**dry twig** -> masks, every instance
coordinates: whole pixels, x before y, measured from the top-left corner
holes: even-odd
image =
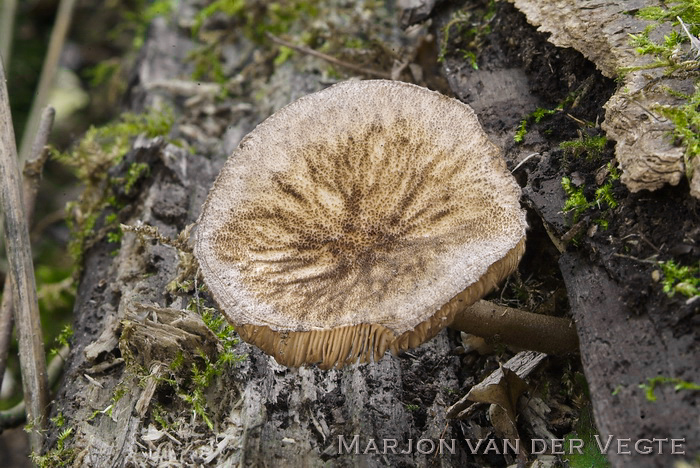
[[[17,0],[3,0],[0,4],[0,56],[4,61],[5,65],[9,67],[12,49],[13,36],[14,30],[15,14],[17,6]]]
[[[6,428],[15,427],[24,422],[26,418],[26,406],[24,400],[8,410],[0,411],[0,432]],[[67,359],[69,351],[69,346],[63,346],[51,360],[48,366],[48,379],[50,387],[54,385],[58,380],[61,374],[64,364]]]
[[[10,273],[12,277],[12,292],[19,340],[20,362],[25,399],[29,421],[32,425],[30,440],[33,453],[42,454],[43,436],[42,431],[46,427],[49,399],[46,364],[39,313],[36,287],[29,236],[22,197],[21,178],[18,167],[15,141],[6,83],[4,66],[0,60],[0,181],[0,199],[2,203],[5,227],[5,241]]]
[[[32,139],[38,130],[41,110],[46,106],[51,88],[53,84],[65,40],[69,29],[76,0],[61,0],[58,9],[56,20],[51,34],[48,51],[43,64],[38,87],[24,130],[19,153],[22,164],[30,155]]]
[[[298,52],[316,57],[328,62],[364,75],[371,76],[378,78],[390,80],[392,79],[391,74],[380,71],[364,68],[364,67],[343,61],[334,57],[304,46],[297,45],[282,39],[268,32],[267,37],[273,42],[279,45],[289,48]]]
[[[43,112],[40,126],[32,147],[32,158],[25,163],[23,183],[23,192],[26,211],[25,216],[28,226],[31,222],[42,171],[49,154],[45,149],[56,111],[49,106]],[[3,295],[0,307],[0,386],[2,386],[11,341],[13,326],[13,295],[9,293],[11,289],[11,278],[9,274],[5,278],[4,289],[7,293]]]

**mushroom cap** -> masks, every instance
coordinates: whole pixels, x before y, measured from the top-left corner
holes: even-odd
[[[235,325],[242,338],[274,356],[280,364],[291,366],[318,363],[324,368],[380,358],[388,348],[396,352],[421,344],[451,323],[456,314],[483,296],[515,269],[524,251],[525,215],[519,204],[520,189],[505,164],[498,148],[489,141],[472,109],[464,103],[415,85],[394,81],[346,81],[288,104],[259,125],[243,139],[222,169],[208,197],[198,223],[194,250],[206,283],[226,318]]]

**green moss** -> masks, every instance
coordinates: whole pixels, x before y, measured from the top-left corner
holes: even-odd
[[[145,163],[132,163],[128,169],[126,177],[124,181],[124,190],[125,194],[129,194],[136,183],[144,177],[147,177],[150,173],[150,167]]]
[[[160,16],[169,17],[176,7],[177,0],[112,0],[100,4],[101,9],[106,11],[104,14],[117,19],[114,27],[104,33],[111,44],[107,47],[112,50],[111,56],[92,66],[83,68],[82,76],[92,88],[101,88],[95,90],[95,95],[99,95],[100,107],[104,109],[112,109],[126,89],[128,79],[127,75],[145,41],[148,28],[155,18]],[[113,115],[107,110],[105,115]]]
[[[603,135],[592,136],[588,135],[583,135],[578,139],[560,143],[560,148],[565,151],[565,153],[578,157],[585,154],[587,159],[592,160],[600,157],[607,143],[607,138]]]
[[[606,218],[608,210],[614,209],[618,206],[618,202],[615,198],[613,192],[614,181],[618,180],[620,176],[619,172],[615,165],[614,161],[610,161],[607,165],[608,174],[604,184],[595,191],[595,196],[593,200],[586,199],[585,190],[585,186],[575,187],[569,177],[562,177],[562,186],[567,196],[567,199],[562,211],[566,213],[573,212],[572,222],[575,223],[579,220],[580,216],[589,209],[595,208],[601,211],[602,216],[596,219],[595,222],[604,229],[608,229],[608,222]]]
[[[592,411],[590,404],[588,404],[581,409],[579,418],[576,423],[574,431],[566,435],[564,446],[569,446],[569,441],[575,439],[584,441],[581,450],[582,454],[575,450],[563,457],[568,463],[568,468],[591,468],[589,467],[604,468],[609,467],[610,465],[605,455],[600,452],[596,443],[595,436],[597,433],[597,429],[594,423]]]
[[[73,435],[73,428],[67,428],[59,434],[56,442],[56,446],[44,455],[31,454],[32,461],[38,468],[48,468],[63,467],[72,465],[74,459],[76,454],[74,449],[66,446],[67,441]]]
[[[566,102],[568,102],[568,100],[553,109],[538,108],[533,112],[525,117],[520,123],[513,140],[517,143],[522,142],[527,132],[527,127],[528,123],[540,123],[545,118],[562,111]]]
[[[195,297],[190,300],[187,309],[194,313],[198,313],[206,325],[220,340],[215,357],[200,350],[196,350],[191,356],[185,356],[185,352],[179,351],[173,358],[164,374],[154,376],[142,368],[136,368],[140,381],[140,385],[144,386],[154,378],[161,384],[166,386],[185,403],[193,413],[197,416],[213,431],[215,422],[211,418],[207,400],[208,390],[212,383],[228,369],[245,359],[247,355],[240,355],[235,352],[235,347],[239,342],[238,337],[233,328],[215,309],[206,305],[205,300],[198,297],[200,290],[195,292]],[[151,412],[151,417],[162,429],[169,426],[167,409],[157,404]],[[129,329],[125,329],[121,339],[128,340]]]
[[[220,376],[224,368],[219,361],[212,362],[206,354],[202,352],[199,357],[203,360],[203,365],[193,364],[191,370],[191,386],[184,391],[179,391],[177,395],[190,405],[195,414],[200,416],[210,429],[213,430],[213,424],[207,413],[207,406],[205,392],[211,383],[214,377]]]
[[[64,416],[62,412],[58,412],[58,414],[54,417],[50,418],[50,420],[54,425],[57,428],[62,428],[65,424],[66,421]]]
[[[127,394],[128,388],[124,382],[122,382],[116,386],[111,400],[113,405],[120,401],[123,396]]]
[[[70,151],[63,153],[54,150],[52,156],[62,163],[71,168],[80,181],[87,184],[95,181],[104,179],[106,170],[120,161],[130,148],[131,142],[136,135],[143,134],[151,138],[168,134],[174,121],[172,109],[167,108],[162,110],[148,109],[144,114],[123,113],[117,121],[99,127],[91,126],[84,136]]]
[[[655,43],[648,35],[655,29],[656,25],[648,25],[641,33],[635,34],[630,34],[630,43],[640,55],[654,55],[657,60],[644,68],[657,68],[667,66],[672,66],[671,58],[674,53],[674,49],[682,42],[682,37],[678,32],[672,31],[669,36],[665,36],[663,44]],[[629,71],[642,68],[634,68],[626,69]]]
[[[225,73],[220,52],[225,42],[221,40],[221,34],[217,32],[204,34],[207,21],[215,15],[229,22],[228,29],[240,29],[245,37],[260,45],[270,46],[267,34],[282,35],[288,33],[297,22],[314,18],[318,15],[320,0],[292,0],[281,2],[269,0],[216,0],[197,12],[192,28],[192,35],[202,43],[189,54],[188,58],[194,65],[193,80],[206,80],[225,85],[229,78]],[[274,64],[281,65],[294,53],[290,48],[279,47]]]
[[[206,391],[211,384],[214,378],[220,376],[224,370],[246,359],[247,355],[240,355],[235,352],[235,346],[240,342],[234,329],[214,308],[204,305],[198,297],[198,292],[194,292],[196,296],[189,301],[188,310],[198,312],[206,325],[220,340],[221,350],[215,360],[210,359],[205,353],[200,351],[198,355],[199,359],[192,364],[190,378],[187,383],[175,384],[174,388],[179,397],[191,406],[194,413],[201,417],[210,429],[213,429],[213,423],[207,414]],[[177,356],[173,363],[178,360]]]
[[[161,430],[165,430],[169,429],[171,425],[167,419],[167,413],[161,404],[155,403],[151,412],[151,418],[156,422],[158,426]]]
[[[169,367],[172,371],[176,371],[180,370],[184,362],[184,354],[182,351],[178,351],[175,357],[171,363],[170,363]]]
[[[224,348],[224,352],[233,352],[234,347],[239,342],[233,326],[226,321],[222,314],[216,312],[214,308],[208,307],[198,304],[196,298],[190,301],[189,309],[198,311],[204,322],[207,326],[220,340]]]
[[[562,177],[562,186],[567,196],[567,199],[563,208],[563,212],[573,212],[573,223],[577,222],[581,214],[582,214],[593,205],[586,199],[584,192],[584,188],[583,186],[576,188],[569,177]]]
[[[686,171],[686,174],[689,179],[693,177],[693,165],[690,160],[700,156],[700,113],[698,109],[700,108],[700,81],[695,82],[695,92],[691,95],[685,95],[680,97],[685,98],[685,103],[678,106],[659,106],[654,109],[673,122],[674,126],[673,136],[684,144],[686,150],[684,154]]]
[[[123,231],[120,229],[113,231],[107,233],[107,241],[110,243],[121,243],[121,242],[123,235]]]
[[[55,340],[56,344],[51,350],[51,354],[57,354],[60,348],[64,346],[69,346],[70,340],[73,336],[74,332],[70,324],[66,324]]]
[[[97,87],[105,83],[118,72],[120,66],[118,61],[110,60],[106,60],[90,68],[85,71],[85,76],[89,79],[89,84],[93,87]]]
[[[676,391],[686,390],[693,391],[700,391],[700,385],[695,383],[682,380],[678,378],[674,378],[659,376],[655,377],[649,378],[647,382],[639,385],[639,388],[643,389],[646,397],[648,401],[656,401],[655,389],[658,385],[667,384],[673,384]]]
[[[523,140],[527,132],[527,118],[526,118],[522,120],[521,121],[517,130],[514,137],[514,141],[517,143],[521,143]]]
[[[640,33],[630,35],[631,43],[639,54],[652,56],[656,59],[652,64],[642,67],[634,67],[621,70],[622,75],[639,69],[664,68],[667,75],[690,69],[697,69],[700,52],[700,40],[696,39],[700,32],[700,0],[682,0],[669,2],[664,7],[656,6],[647,7],[637,11],[637,17],[653,22]],[[691,160],[700,154],[700,115],[697,110],[700,105],[700,81],[695,81],[695,92],[691,95],[684,95],[668,88],[665,92],[681,100],[679,104],[671,106],[657,106],[652,109],[670,120],[674,125],[673,136],[685,146],[686,150],[684,155],[687,178],[691,178],[694,165]],[[660,42],[656,42],[650,38],[650,33],[662,23],[671,23],[674,29]],[[679,53],[682,44],[691,41],[691,51],[696,60],[688,60]]]
[[[288,47],[284,46],[280,46],[278,54],[274,60],[274,64],[277,66],[281,65],[287,61],[294,53],[294,50]]]
[[[132,0],[133,8],[122,8],[122,21],[119,22],[119,26],[112,31],[110,35],[115,36],[125,32],[129,33],[133,37],[132,46],[134,50],[140,49],[143,45],[146,31],[149,26],[156,17],[161,16],[168,16],[174,10],[175,4],[175,0]]]
[[[700,262],[695,266],[682,266],[671,260],[668,261],[659,263],[663,273],[663,290],[669,297],[673,297],[677,292],[688,297],[700,296]]]
[[[685,67],[681,58],[678,53],[682,44],[690,40],[683,30],[679,18],[685,23],[689,33],[697,37],[700,32],[700,0],[681,0],[669,2],[666,7],[652,6],[640,9],[635,15],[639,18],[654,22],[645,27],[643,31],[637,34],[630,34],[630,43],[640,55],[652,55],[656,60],[645,67],[633,67],[622,69],[621,74],[625,74],[635,70],[666,67],[666,74]],[[663,22],[670,22],[675,29],[663,38],[663,42],[656,42],[649,37],[651,33]]]
[[[619,170],[616,165],[615,160],[610,160],[606,166],[609,175],[608,176],[609,180],[613,181],[621,179],[620,178],[620,174]]]
[[[697,29],[690,32],[698,36],[700,29],[700,0],[678,0],[666,2],[665,8],[657,6],[652,6],[643,8],[638,11],[636,16],[643,19],[652,21],[663,22],[671,21],[676,22],[676,18],[681,17],[687,23],[693,23]]]
[[[193,37],[199,37],[203,26],[208,19],[216,14],[228,17],[238,26],[242,27],[246,37],[258,43],[263,43],[267,41],[266,35],[270,33],[276,35],[288,33],[293,24],[302,19],[314,18],[318,15],[320,0],[292,0],[281,2],[270,0],[217,0],[212,3],[197,13],[192,29]]]
[[[88,241],[93,235],[99,212],[93,212],[85,214],[78,211],[78,202],[69,202],[66,206],[66,223],[71,232],[71,238],[68,245],[68,251],[73,258],[79,269],[82,262],[84,249]]]
[[[195,49],[188,53],[187,60],[194,64],[194,69],[192,75],[192,79],[196,81],[209,81],[221,84],[227,83],[227,78],[223,70],[223,65],[221,61],[221,43],[214,43],[204,45]]]
[[[609,181],[595,191],[595,205],[600,209],[603,204],[610,208],[610,209],[618,207],[617,199],[616,201],[612,192],[612,181]]]
[[[438,62],[443,62],[451,45],[457,55],[469,63],[474,70],[478,70],[478,56],[486,37],[491,31],[490,23],[496,13],[496,2],[492,0],[485,5],[478,7],[471,5],[467,8],[455,12],[450,20],[442,29],[442,40],[438,54]]]
[[[220,13],[229,16],[234,16],[243,12],[246,6],[246,0],[216,0],[201,10],[196,14],[194,23],[192,27],[192,35],[197,36],[204,22],[215,14]]]
[[[117,121],[98,127],[92,126],[78,143],[70,150],[64,153],[53,151],[53,157],[71,169],[76,177],[83,183],[85,188],[79,199],[67,205],[67,222],[73,234],[68,249],[75,261],[78,271],[81,267],[84,249],[96,239],[96,227],[101,214],[108,206],[117,212],[123,206],[114,195],[113,188],[114,183],[123,184],[127,193],[131,190],[136,182],[148,173],[148,167],[144,164],[133,164],[123,179],[113,180],[108,175],[108,170],[118,164],[131,147],[132,142],[135,137],[142,134],[150,138],[167,135],[174,121],[172,109],[167,108],[162,110],[150,109],[142,114],[123,113]],[[120,233],[116,232],[118,217],[115,212],[107,214],[107,230],[112,232],[110,240],[114,242],[119,240]]]

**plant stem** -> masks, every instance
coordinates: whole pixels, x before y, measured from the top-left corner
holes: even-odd
[[[26,406],[24,400],[13,407],[7,410],[0,411],[0,432],[6,428],[15,427],[23,423],[26,419]],[[70,350],[68,346],[63,346],[51,360],[48,366],[48,376],[49,386],[53,386],[59,379],[64,364],[67,359]]]
[[[56,73],[64,43],[69,29],[76,0],[61,0],[58,9],[56,20],[51,34],[48,51],[43,64],[39,83],[25,127],[20,146],[20,164],[27,160],[30,155],[32,138],[36,134],[39,124],[41,110],[46,106]]]
[[[30,443],[34,453],[41,454],[43,447],[43,431],[46,427],[49,399],[46,364],[32,257],[21,186],[21,177],[18,169],[16,148],[4,68],[0,60],[0,182],[0,201],[2,206],[5,226],[5,241],[9,266],[9,272],[12,276],[12,291],[18,335],[20,360],[25,401],[27,405],[29,420],[33,427],[30,433]]]
[[[14,29],[15,15],[17,4],[17,0],[0,0],[1,5],[0,10],[0,55],[8,68],[11,58],[13,37]]]
[[[562,354],[578,352],[578,338],[575,327],[572,321],[568,319],[532,313],[516,309],[504,307],[487,301],[481,300],[471,306],[460,314],[458,313],[451,327],[455,329],[479,336],[491,342],[498,342],[508,345],[549,354]]]
[[[380,71],[368,69],[361,66],[346,62],[326,54],[304,46],[298,45],[282,39],[268,32],[267,37],[273,42],[301,53],[316,57],[328,62],[364,75],[372,76],[378,78],[390,80],[392,79],[390,74]]]
[[[45,148],[54,119],[55,113],[53,108],[47,106],[42,114],[42,120],[32,148],[32,158],[25,163],[23,183],[23,193],[26,206],[26,217],[27,225],[31,224],[37,194],[43,167],[48,157],[48,152]],[[0,388],[2,385],[12,336],[13,324],[13,296],[11,292],[11,277],[8,273],[5,278],[2,301],[0,305]]]

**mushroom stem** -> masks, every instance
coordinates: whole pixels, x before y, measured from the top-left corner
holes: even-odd
[[[484,300],[480,300],[456,316],[451,328],[482,337],[491,342],[495,341],[530,350],[542,352],[548,354],[562,354],[578,352],[579,343],[574,323],[568,319],[532,313],[512,308],[504,307]]]

